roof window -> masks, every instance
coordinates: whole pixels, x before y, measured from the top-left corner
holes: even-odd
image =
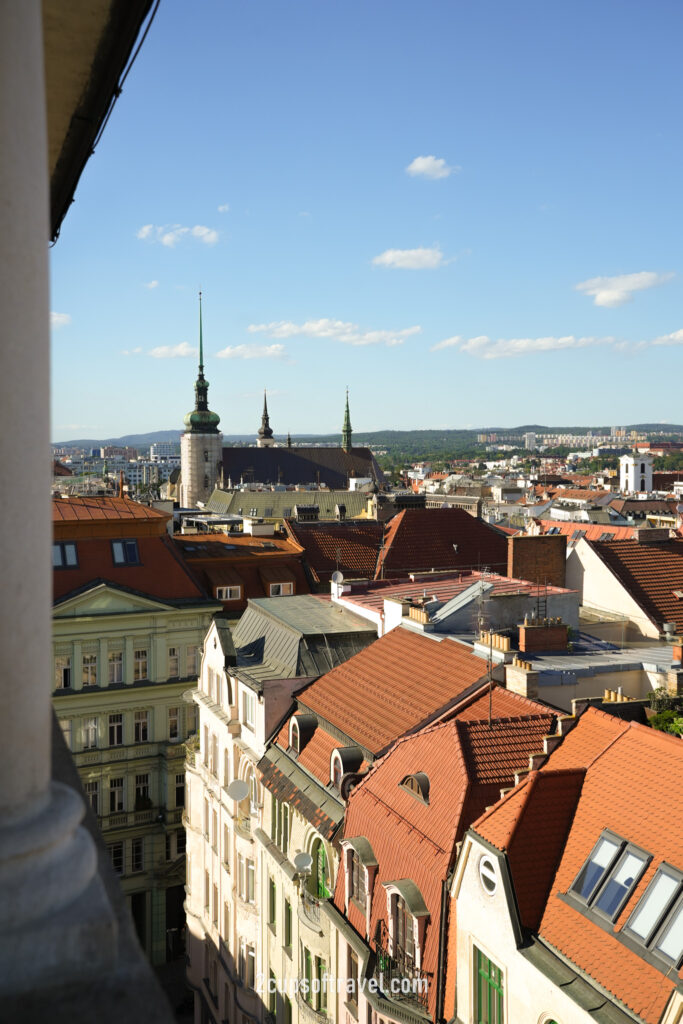
[[[115,565],[135,565],[140,564],[137,542],[135,539],[126,539],[124,540],[113,540],[111,543],[113,560]]]
[[[647,947],[652,953],[678,968],[683,960],[683,873],[663,863],[658,869],[653,879],[624,927],[624,931]]]
[[[651,859],[650,855],[609,832],[604,832],[569,890],[594,910],[614,921],[628,899]]]
[[[428,776],[423,771],[407,776],[401,781],[400,786],[408,791],[417,799],[426,804],[429,804],[429,796],[430,784]]]
[[[76,543],[72,542],[53,542],[53,568],[70,568],[78,566]]]

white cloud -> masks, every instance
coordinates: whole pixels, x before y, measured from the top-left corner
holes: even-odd
[[[173,358],[196,357],[198,354],[198,350],[185,341],[174,346],[165,345],[156,347],[149,351],[149,355],[155,358]]]
[[[486,360],[515,357],[542,352],[566,350],[605,345],[618,345],[614,337],[598,337],[552,336],[532,338],[493,339],[484,335],[470,338],[466,340],[458,336],[447,339],[432,346],[431,352],[451,347],[458,347],[459,351]]]
[[[152,290],[156,288],[160,285],[158,280],[151,280],[153,281],[146,282],[144,286],[148,289]]]
[[[50,324],[53,329],[58,329],[66,326],[71,323],[71,315],[66,313],[52,312],[50,314]]]
[[[431,347],[430,351],[438,351],[446,348],[459,346],[464,340],[460,335],[445,339]]]
[[[580,283],[575,286],[576,290],[594,298],[594,305],[611,308],[620,306],[632,300],[634,292],[644,290],[667,283],[675,276],[672,272],[664,273],[648,272],[641,272],[610,277],[596,277]]]
[[[216,230],[203,225],[197,225],[190,227],[177,224],[159,226],[159,225],[148,224],[141,227],[136,233],[136,237],[141,240],[156,241],[167,247],[173,248],[183,237],[188,236],[193,237],[205,244],[212,245],[218,241],[219,236]]]
[[[218,242],[218,232],[205,226],[197,225],[190,230],[193,237],[197,238],[206,244],[212,245]]]
[[[678,330],[667,335],[659,336],[652,341],[652,346],[667,346],[683,344],[683,330]]]
[[[246,360],[255,359],[278,359],[284,357],[285,353],[285,346],[282,344],[274,344],[265,346],[240,344],[236,346],[228,346],[215,354],[218,358],[231,359],[242,359]]]
[[[126,356],[137,355],[141,354],[143,350],[142,347],[137,347],[130,350],[122,350],[122,354]]]
[[[373,259],[373,265],[387,267],[403,269],[436,269],[444,264],[443,254],[437,246],[432,248],[400,249],[388,249]]]
[[[230,207],[229,204],[225,203],[218,206],[217,209],[219,213],[225,213],[229,212]]]
[[[406,338],[421,332],[421,327],[417,325],[396,331],[386,330],[372,330],[360,331],[358,324],[325,318],[310,320],[300,324],[287,321],[278,321],[265,324],[253,324],[248,327],[249,333],[264,333],[273,338],[287,338],[297,336],[324,339],[330,339],[355,346],[363,346],[381,344],[391,347],[402,344]]]
[[[449,166],[443,158],[437,158],[432,155],[427,156],[417,156],[406,168],[406,173],[411,176],[419,176],[434,180],[446,178],[452,174],[461,170],[460,166]]]

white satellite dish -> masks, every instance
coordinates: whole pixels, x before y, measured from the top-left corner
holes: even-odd
[[[332,582],[336,584],[342,584],[344,580],[343,572],[336,570],[331,577]]]
[[[244,780],[237,779],[228,785],[227,790],[227,795],[232,799],[238,802],[240,802],[246,798],[249,793],[249,786]]]
[[[300,852],[294,857],[293,862],[296,869],[299,874],[306,874],[310,872],[313,861],[312,854],[305,852]]]

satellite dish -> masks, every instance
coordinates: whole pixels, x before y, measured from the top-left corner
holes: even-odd
[[[336,584],[342,584],[344,580],[343,572],[336,570],[331,577],[332,582]]]
[[[232,799],[238,802],[240,802],[246,798],[249,793],[249,786],[244,780],[237,779],[228,785],[227,790],[227,795]]]
[[[296,869],[299,874],[306,874],[310,872],[313,861],[312,854],[305,852],[301,852],[294,857],[293,862]]]

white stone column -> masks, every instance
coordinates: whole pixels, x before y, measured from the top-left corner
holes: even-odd
[[[41,0],[0,0],[0,347],[0,461],[9,484],[3,492],[3,530],[0,536],[0,561],[3,582],[0,610],[0,781],[0,993],[25,990],[42,981],[82,974],[84,957],[91,957],[90,967],[101,968],[100,941],[108,958],[115,956],[113,927],[105,919],[107,904],[96,873],[96,852],[91,836],[78,826],[83,814],[82,800],[73,789],[51,781],[51,552],[49,413],[48,167]]]

